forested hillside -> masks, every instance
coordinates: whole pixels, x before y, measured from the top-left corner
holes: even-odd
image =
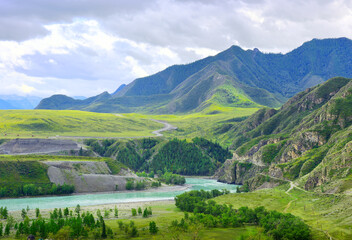
[[[127,141],[123,140],[117,140],[107,139],[103,140],[91,139],[85,140],[85,144],[93,151],[101,156],[110,157],[114,158],[134,170],[139,171],[155,172],[159,171],[163,172],[167,171],[185,175],[212,175],[218,167],[220,167],[225,160],[232,157],[231,153],[217,144],[202,138],[194,138],[191,142],[184,140],[173,139],[171,140],[165,140],[154,138],[143,138],[145,139],[131,140]]]

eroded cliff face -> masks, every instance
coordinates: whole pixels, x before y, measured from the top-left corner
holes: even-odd
[[[343,143],[338,144],[330,148],[326,156],[323,160],[320,165],[315,168],[309,175],[308,173],[307,179],[304,183],[304,188],[307,190],[311,190],[317,187],[321,187],[321,191],[333,193],[338,193],[347,191],[351,191],[350,189],[352,181],[350,177],[352,173],[352,141],[346,136],[340,136],[345,138],[346,143],[343,147]]]
[[[264,166],[258,165],[256,165],[250,162],[246,162],[245,159],[240,157],[236,154],[234,154],[232,159],[227,159],[221,168],[219,168],[217,172],[214,174],[214,178],[218,179],[218,181],[227,183],[231,183],[241,185],[246,181],[253,177],[258,173],[259,173],[263,170]]]
[[[79,150],[80,146],[75,142],[71,140],[46,139],[38,139],[14,139],[9,141],[5,143],[0,146],[0,154],[38,154],[45,153],[45,154],[61,152],[62,151]]]
[[[334,78],[323,84],[300,93],[291,99],[278,111],[255,127],[250,124],[248,128],[242,123],[237,126],[243,127],[234,141],[233,146],[237,146],[233,158],[226,161],[224,165],[215,175],[220,181],[239,184],[246,184],[250,190],[266,187],[274,186],[286,181],[296,180],[307,190],[316,190],[321,187],[321,191],[336,192],[346,191],[350,188],[352,193],[352,180],[348,180],[352,174],[352,92],[352,81],[344,78]],[[258,113],[247,120],[248,124],[264,114]]]
[[[48,169],[48,175],[51,182],[62,185],[65,183],[71,185],[75,185],[75,192],[79,193],[94,192],[107,192],[121,190],[126,190],[126,183],[128,179],[134,179],[137,181],[141,181],[145,179],[138,177],[128,169],[122,169],[118,175],[111,175],[111,171],[105,162],[91,161],[93,162],[83,161],[49,161],[44,163],[49,166]]]

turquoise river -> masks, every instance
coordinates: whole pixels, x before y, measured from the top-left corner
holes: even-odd
[[[4,199],[0,200],[0,206],[7,207],[9,211],[16,210],[20,210],[28,206],[31,210],[37,208],[44,209],[60,208],[69,207],[73,207],[77,205],[84,206],[119,203],[130,202],[165,200],[172,199],[176,196],[186,191],[193,190],[206,190],[219,189],[217,190],[226,189],[236,193],[237,185],[221,183],[211,179],[191,178],[187,178],[185,183],[191,186],[187,190],[179,191],[161,191],[163,192],[153,191],[149,192],[147,191],[138,192],[138,191],[118,193],[106,193],[88,194],[64,196],[46,197],[23,198],[11,199]]]

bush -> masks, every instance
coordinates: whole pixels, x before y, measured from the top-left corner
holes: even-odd
[[[133,190],[134,188],[134,181],[132,180],[128,180],[126,183],[126,190]]]
[[[135,188],[136,190],[140,190],[145,189],[146,185],[144,181],[138,181],[136,184]]]
[[[152,234],[156,234],[158,231],[158,227],[157,227],[155,222],[153,221],[152,220],[149,224],[149,232]]]
[[[137,210],[134,208],[131,209],[132,215],[133,216],[137,216]]]
[[[185,177],[181,176],[177,174],[173,174],[170,172],[165,172],[163,175],[159,176],[159,180],[166,183],[167,184],[171,184],[182,185],[186,183]]]

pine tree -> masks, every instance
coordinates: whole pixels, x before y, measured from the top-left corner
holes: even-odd
[[[37,218],[38,218],[40,214],[40,209],[38,208],[35,209],[36,217]]]
[[[78,203],[75,209],[76,214],[77,212],[77,215],[80,213],[81,209],[79,204]]]
[[[8,212],[7,207],[4,207],[2,210],[1,214],[4,219],[7,219],[8,217]]]
[[[117,219],[118,215],[118,210],[116,206],[115,207],[114,211],[114,215]]]
[[[27,213],[25,209],[22,209],[21,213],[21,217],[24,219],[26,217]]]
[[[66,218],[69,214],[69,209],[66,207],[64,210],[64,215]]]
[[[106,228],[105,223],[102,217],[100,217],[100,220],[102,224],[102,232],[101,236],[103,239],[107,238]]]
[[[132,213],[132,216],[136,216],[137,214],[137,210],[134,208],[131,209]]]
[[[8,224],[6,224],[5,231],[4,235],[7,236],[10,234],[10,228]]]
[[[58,217],[61,218],[63,217],[62,211],[60,207],[58,214]]]
[[[3,234],[3,223],[0,222],[0,238]]]
[[[149,232],[152,234],[156,234],[158,231],[158,227],[157,227],[155,222],[153,221],[152,220],[149,224]]]

